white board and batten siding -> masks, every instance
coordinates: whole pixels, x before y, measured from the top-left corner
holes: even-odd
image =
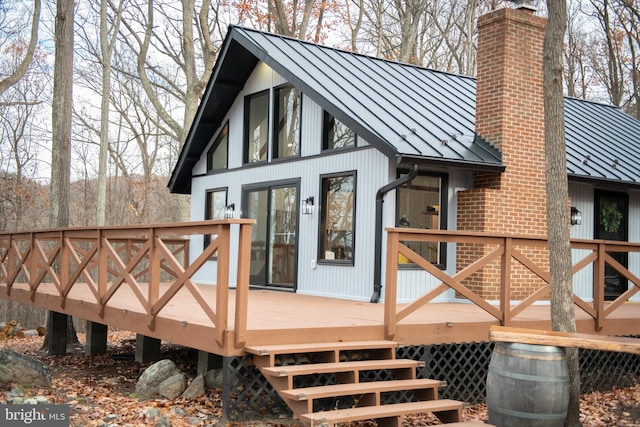
[[[298,268],[297,291],[301,293],[367,300],[371,297],[373,278],[373,233],[375,217],[375,196],[377,189],[388,182],[390,160],[361,140],[358,141],[359,149],[318,156],[322,150],[322,108],[303,94],[301,129],[301,158],[292,161],[274,162],[244,167],[242,163],[243,140],[244,96],[276,87],[287,82],[261,62],[256,68],[231,108],[223,124],[229,119],[229,150],[228,171],[206,175],[206,149],[193,170],[191,216],[192,221],[204,219],[205,205],[205,194],[208,189],[227,188],[227,203],[234,203],[239,211],[243,186],[287,180],[299,181],[299,201],[313,195],[316,201],[316,212],[312,215],[298,215]],[[320,218],[320,195],[321,177],[325,175],[352,171],[356,173],[357,186],[356,195],[356,213],[355,258],[353,266],[325,264],[318,262],[318,230]],[[215,262],[211,261],[195,277],[201,283],[215,283]],[[197,256],[202,250],[202,237],[193,239],[192,256]],[[231,282],[235,284],[235,259],[231,266],[232,275]]]
[[[243,166],[244,96],[277,87],[288,82],[261,62],[249,78],[244,89],[238,96],[222,124],[229,122],[229,138],[228,171],[206,175],[206,149],[193,170],[191,220],[202,220],[204,216],[205,192],[210,189],[227,188],[227,203],[234,203],[240,216],[242,190],[243,186],[287,180],[299,182],[299,201],[311,196],[317,201],[314,215],[298,215],[298,248],[297,293],[309,294],[368,301],[373,293],[375,233],[375,198],[377,190],[396,178],[395,164],[376,150],[368,147],[365,141],[358,140],[359,149],[322,153],[322,107],[303,95],[301,129],[301,158],[289,161],[270,162],[260,165]],[[321,177],[326,174],[356,171],[357,187],[356,191],[355,244],[353,265],[339,265],[321,262],[318,258],[321,199]],[[571,237],[592,239],[594,226],[593,185],[572,182],[569,189],[572,202],[582,213],[582,225],[571,227]],[[411,302],[440,284],[431,274],[418,269],[401,269],[398,274],[398,302]],[[472,187],[472,175],[467,170],[432,170],[448,174],[448,206],[447,229],[456,230],[457,190]],[[574,277],[574,288],[577,294],[587,300],[592,299],[592,268],[588,267]],[[392,227],[395,223],[395,190],[385,195],[383,207],[383,227]],[[195,277],[200,283],[215,283],[215,261],[210,261]],[[630,218],[640,218],[640,192],[633,190],[630,194]],[[447,248],[446,272],[451,275],[455,273],[455,245],[449,244]],[[629,228],[629,241],[640,241],[640,222],[632,222]],[[640,276],[640,253],[629,256],[629,266],[633,273]],[[192,238],[191,252],[192,259],[200,254],[202,249],[202,236]],[[456,299],[453,292],[446,292],[436,300],[443,302]],[[232,259],[230,281],[234,285],[237,260]],[[586,255],[583,250],[571,252],[575,262]],[[384,289],[385,259],[383,255],[381,280]],[[383,232],[383,253],[386,246],[386,236]],[[268,120],[274,120],[271,113]]]

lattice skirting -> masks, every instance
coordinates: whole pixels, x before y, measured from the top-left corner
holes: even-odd
[[[441,390],[440,397],[463,401],[472,404],[483,403],[486,395],[486,377],[493,347],[491,342],[474,342],[470,343],[402,347],[397,350],[397,357],[425,361],[425,366],[417,370],[418,378],[429,378],[446,381],[447,386]],[[246,421],[262,419],[276,419],[283,415],[290,416],[291,412],[255,366],[251,356],[243,357],[225,357],[223,365],[223,412],[229,421]],[[589,350],[580,350],[581,388],[583,393],[609,390],[615,387],[626,387],[640,382],[640,355]],[[306,386],[333,384],[332,376],[321,376],[305,383],[295,384],[299,387]],[[386,403],[401,401],[411,401],[414,396],[409,392],[385,396]],[[352,401],[327,401],[317,403],[324,409],[353,405]],[[280,359],[282,365],[305,363],[309,362],[309,355],[300,355],[294,358]],[[360,378],[360,382],[386,379],[387,374],[383,372],[369,374]],[[366,359],[368,355],[359,352],[346,356],[351,360]]]

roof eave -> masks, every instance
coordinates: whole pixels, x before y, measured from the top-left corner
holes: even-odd
[[[630,188],[636,190],[640,189],[640,182],[636,181],[626,181],[615,179],[611,179],[599,177],[583,176],[585,175],[568,174],[569,181],[573,182],[582,183],[615,189],[620,189],[621,186],[626,188]]]
[[[500,163],[478,162],[441,158],[434,158],[409,155],[399,155],[397,158],[397,163],[426,165],[442,167],[446,167],[476,171],[491,172],[501,173],[505,171],[506,166]]]

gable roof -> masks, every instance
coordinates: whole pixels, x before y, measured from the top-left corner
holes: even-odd
[[[635,185],[640,185],[640,122],[614,106],[581,100],[573,98],[565,98],[565,131],[567,158],[567,171],[569,176],[578,179],[605,181],[618,184]]]
[[[475,79],[339,50],[286,37],[231,25],[197,113],[169,182],[170,191],[189,194],[192,169],[218,128],[258,62],[262,61],[381,152],[398,162],[437,164],[479,170],[504,171],[500,151],[475,134]],[[640,184],[640,172],[629,166],[640,162],[640,144],[633,137],[640,134],[640,123],[617,109],[605,105],[567,98],[565,102],[568,172],[570,176]],[[613,156],[618,159],[617,168],[611,168]],[[588,155],[592,156],[586,163],[581,160]],[[602,151],[603,140],[609,146]]]

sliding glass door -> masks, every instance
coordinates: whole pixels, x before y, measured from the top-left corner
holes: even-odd
[[[273,185],[258,188],[244,189],[244,204],[247,218],[256,219],[256,224],[253,228],[252,237],[250,284],[256,286],[274,287],[295,290],[296,282],[297,237],[298,193],[298,186],[297,183]]]

